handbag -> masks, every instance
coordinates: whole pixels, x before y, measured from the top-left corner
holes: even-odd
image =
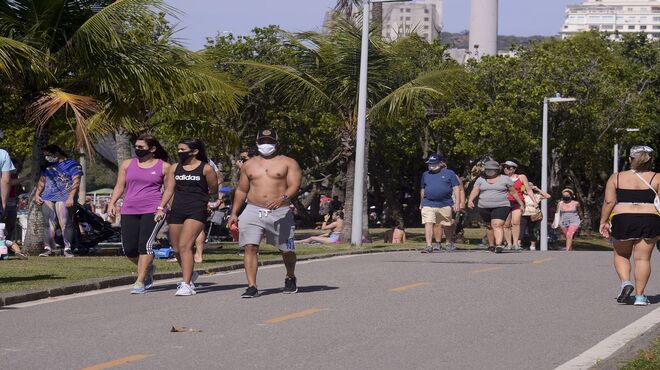
[[[636,175],[646,184],[648,188],[652,190],[655,195],[654,201],[653,203],[658,213],[660,213],[660,197],[659,197],[657,192],[656,191],[649,182],[644,179],[638,172],[634,171],[631,171]]]
[[[555,214],[553,221],[552,226],[553,229],[557,229],[559,226],[560,219],[561,215],[559,209]]]
[[[529,217],[532,222],[535,222],[543,220],[543,214],[539,209],[536,213]]]

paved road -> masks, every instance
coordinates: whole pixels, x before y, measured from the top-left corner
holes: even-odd
[[[571,359],[658,306],[636,307],[615,303],[618,283],[611,264],[611,254],[603,252],[566,252],[492,254],[480,251],[426,255],[410,252],[344,257],[299,264],[298,270],[300,294],[280,295],[284,272],[282,266],[260,269],[259,281],[263,296],[251,300],[239,299],[245,285],[242,272],[200,277],[198,295],[191,297],[174,297],[174,282],[162,283],[146,295],[130,296],[127,288],[117,288],[103,293],[35,305],[9,307],[0,311],[0,362],[2,369],[78,369],[106,363],[120,369],[244,368],[259,369],[551,369]],[[652,279],[648,291],[654,303],[660,302],[658,279]],[[172,325],[202,329],[195,333],[170,333]],[[658,272],[659,263],[656,258],[653,265]]]

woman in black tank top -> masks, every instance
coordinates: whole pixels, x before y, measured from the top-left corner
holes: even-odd
[[[171,210],[168,219],[170,238],[178,261],[182,269],[183,281],[179,283],[176,295],[185,296],[197,294],[194,289],[193,277],[194,261],[192,249],[196,237],[203,231],[207,216],[207,205],[211,197],[217,197],[218,185],[217,175],[208,163],[208,159],[202,141],[198,139],[182,139],[178,145],[179,163],[171,167],[166,176],[166,187],[160,206],[156,215],[157,221],[165,216],[164,209],[172,197]]]
[[[647,146],[635,146],[630,149],[630,164],[631,170],[613,174],[607,182],[601,215],[599,231],[604,237],[613,239],[614,261],[614,267],[621,281],[621,286],[616,300],[621,303],[627,302],[634,292],[635,296],[634,305],[644,306],[650,303],[644,293],[651,274],[651,257],[655,244],[660,238],[660,207],[654,204],[657,196],[660,191],[660,182],[657,175],[653,170],[653,149]],[[634,284],[631,278],[631,264],[630,260],[634,253]]]

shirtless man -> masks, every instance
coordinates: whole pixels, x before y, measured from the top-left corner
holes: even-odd
[[[278,136],[274,130],[267,129],[259,132],[257,136],[257,144],[260,155],[251,159],[243,164],[238,185],[235,193],[231,215],[228,222],[228,228],[237,223],[240,230],[239,241],[240,247],[245,247],[244,264],[249,288],[242,294],[242,298],[253,298],[259,295],[256,283],[258,260],[257,254],[259,245],[264,234],[267,242],[281,250],[286,272],[284,294],[297,293],[297,286],[295,271],[296,258],[294,240],[294,219],[289,207],[291,198],[296,195],[301,183],[301,169],[294,159],[277,154]],[[238,214],[247,198],[247,204],[239,219]]]

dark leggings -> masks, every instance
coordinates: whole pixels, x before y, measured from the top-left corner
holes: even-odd
[[[42,205],[42,212],[46,220],[45,231],[46,241],[49,249],[55,249],[56,247],[55,236],[58,223],[62,231],[65,249],[70,249],[75,238],[74,217],[76,206],[66,208],[64,201],[45,201]]]
[[[531,242],[538,242],[535,231],[537,227],[540,223],[540,221],[531,221],[531,216],[522,216],[521,221],[521,232],[520,236],[522,240],[527,236]]]

